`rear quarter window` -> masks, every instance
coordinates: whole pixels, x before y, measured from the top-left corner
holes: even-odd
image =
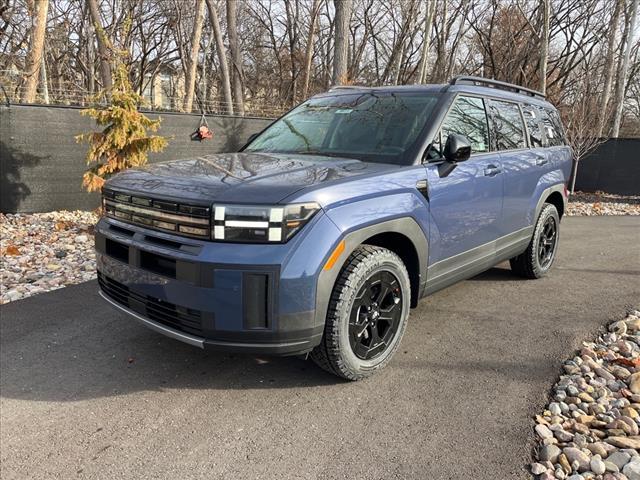
[[[543,126],[544,135],[543,144],[544,147],[549,147],[565,145],[566,143],[559,116],[556,111],[540,107],[536,107],[541,117],[541,122]]]
[[[526,124],[529,138],[529,143],[532,148],[536,148],[543,147],[544,139],[541,122],[541,116],[536,107],[529,105],[523,105],[522,109]]]
[[[497,150],[508,150],[526,148],[525,130],[519,106],[515,103],[505,102],[497,100],[490,100],[489,103],[490,116],[492,123],[496,146]]]

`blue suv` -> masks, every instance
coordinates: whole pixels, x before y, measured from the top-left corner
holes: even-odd
[[[508,260],[514,272],[530,279],[547,274],[557,253],[560,221],[565,209],[572,153],[566,143],[557,111],[540,93],[522,87],[476,77],[457,77],[446,85],[375,87],[336,87],[299,105],[253,138],[238,152],[156,164],[114,175],[103,188],[104,215],[95,230],[100,294],[109,302],[155,331],[201,348],[261,354],[308,354],[325,370],[349,380],[365,378],[388,363],[401,342],[410,311],[422,297]]]

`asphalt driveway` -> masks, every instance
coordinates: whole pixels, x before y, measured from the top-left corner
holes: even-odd
[[[207,353],[153,333],[110,308],[97,295],[94,281],[0,307],[0,429],[2,478],[220,478],[495,479],[528,478],[522,466],[530,460],[531,416],[540,409],[565,357],[607,321],[624,315],[626,309],[640,304],[640,217],[606,217],[602,218],[567,218],[563,223],[559,258],[550,277],[536,281],[519,280],[504,265],[427,298],[412,314],[403,345],[389,367],[371,379],[357,383],[344,383],[305,361],[292,358],[259,358]]]

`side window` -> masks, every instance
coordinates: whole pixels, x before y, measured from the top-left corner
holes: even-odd
[[[499,150],[508,150],[513,149],[526,148],[525,133],[524,126],[518,105],[513,103],[491,100],[490,103],[490,109],[496,140],[496,148]]]
[[[566,145],[566,140],[564,134],[564,132],[560,118],[560,117],[557,111],[553,110],[554,111],[550,111],[550,115],[552,123],[558,135],[559,141],[559,145]]]
[[[452,133],[463,135],[470,141],[471,145],[472,153],[480,153],[489,151],[489,134],[486,114],[483,100],[476,97],[458,96],[455,100],[441,127],[440,140],[440,152],[442,152],[448,135]]]
[[[564,139],[559,119],[556,113],[550,110],[539,107],[537,109],[540,114],[545,136],[544,147],[550,147],[564,145]]]
[[[522,107],[523,113],[527,127],[529,138],[529,145],[533,148],[543,147],[543,138],[540,121],[540,115],[537,109],[530,105],[523,105]]]

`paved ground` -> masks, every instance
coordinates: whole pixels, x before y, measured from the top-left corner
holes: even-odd
[[[344,383],[317,369],[312,363],[290,358],[269,359],[208,354],[151,332],[110,309],[97,295],[94,281],[10,304],[1,308],[1,478],[185,478],[274,479],[284,478],[411,479],[495,479],[528,478],[522,466],[530,460],[531,415],[540,408],[565,356],[607,321],[622,316],[629,307],[640,305],[640,217],[570,218],[564,221],[559,259],[551,276],[539,281],[521,281],[500,267],[428,298],[414,311],[401,349],[388,368],[375,377],[359,383]]]

